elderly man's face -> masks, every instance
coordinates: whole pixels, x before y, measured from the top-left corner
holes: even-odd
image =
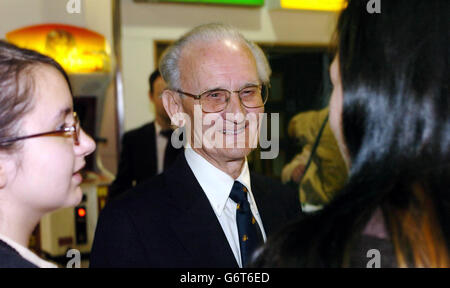
[[[260,84],[255,60],[248,48],[239,43],[227,39],[219,42],[207,43],[197,43],[185,49],[180,60],[181,90],[196,95],[208,90],[217,89],[226,89],[230,91],[237,91],[251,84]],[[202,129],[195,129],[191,136],[191,145],[195,148],[194,138],[203,137],[202,147],[195,150],[208,160],[222,163],[242,159],[256,146],[258,131],[258,114],[263,112],[265,108],[247,108],[243,106],[237,93],[232,93],[228,105],[223,111],[216,113],[201,113],[203,120]],[[194,119],[194,105],[200,102],[190,97],[183,97],[182,104],[184,112]],[[207,143],[210,139],[212,143]],[[248,121],[252,119],[257,121]]]

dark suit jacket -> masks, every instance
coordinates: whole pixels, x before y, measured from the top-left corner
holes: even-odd
[[[182,152],[169,170],[136,187],[118,199],[109,203],[101,213],[98,222],[90,260],[91,267],[239,267],[219,222],[206,196],[187,163]],[[286,222],[300,215],[301,211],[297,191],[289,190],[267,178],[251,173],[251,187],[263,224],[267,237],[271,235]]]
[[[156,175],[157,173],[157,150],[155,132],[155,126],[154,121],[137,129],[131,130],[124,134],[122,141],[122,148],[119,161],[118,170],[115,181],[109,186],[109,198],[111,199],[131,188],[132,188],[134,180],[138,184]],[[171,154],[175,155],[174,159],[170,159],[169,162],[173,162],[176,158],[176,154],[184,149],[176,149],[171,146],[169,141],[166,149],[171,149],[177,152],[171,153]]]
[[[0,240],[0,268],[39,268],[33,264],[25,259],[13,248],[6,243]]]

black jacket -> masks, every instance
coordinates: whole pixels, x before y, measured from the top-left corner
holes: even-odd
[[[39,268],[33,264],[25,259],[13,248],[6,243],[1,240],[0,241],[0,268]]]
[[[110,199],[114,198],[120,194],[128,190],[133,187],[133,181],[137,184],[149,179],[157,174],[157,147],[155,133],[155,126],[154,121],[139,128],[129,131],[122,136],[122,147],[119,161],[118,170],[115,181],[110,185],[108,195]],[[184,149],[176,149],[171,146],[169,141],[166,149],[171,149],[176,152],[169,154],[176,155]],[[174,159],[169,159],[169,162],[173,162],[176,157],[175,155]]]
[[[219,222],[206,196],[187,163],[182,152],[169,170],[138,186],[118,199],[109,203],[101,213],[98,222],[90,260],[91,267],[239,267]],[[285,223],[301,214],[297,191],[288,189],[268,178],[251,173],[251,188],[268,238]]]

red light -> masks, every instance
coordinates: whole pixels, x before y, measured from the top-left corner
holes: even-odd
[[[85,217],[86,215],[86,210],[83,208],[79,208],[77,211],[79,217]]]

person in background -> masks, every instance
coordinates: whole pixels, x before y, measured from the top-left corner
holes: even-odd
[[[110,200],[115,198],[119,195],[136,185],[162,172],[169,167],[183,149],[174,148],[171,144],[172,129],[170,125],[171,121],[166,112],[162,103],[161,94],[166,87],[166,83],[161,76],[159,70],[155,70],[149,77],[149,97],[155,108],[155,121],[146,124],[139,128],[126,132],[122,139],[122,146],[116,178],[109,187],[108,198]]]
[[[448,57],[449,1],[398,0],[381,2],[382,11],[378,14],[369,14],[366,9],[366,2],[350,0],[340,16],[337,28],[337,53],[329,71],[334,86],[330,102],[330,125],[349,170],[349,180],[346,186],[329,206],[313,215],[286,227],[269,242],[254,266],[261,267],[450,267],[450,192],[450,104],[448,78],[449,72]]]
[[[85,165],[85,157],[95,151],[95,143],[81,128],[77,117],[73,110],[73,98],[68,78],[61,66],[52,59],[33,51],[22,49],[0,40],[0,267],[18,267],[22,268],[45,267],[56,267],[55,265],[40,258],[27,248],[30,235],[44,214],[63,207],[76,206],[82,199],[82,192],[80,186],[82,179],[80,172]]]
[[[309,111],[300,113],[293,117],[289,123],[288,132],[290,137],[298,139],[302,146],[302,151],[293,158],[282,170],[282,182],[286,183],[292,182],[299,186],[300,199],[303,212],[312,212],[320,209],[335,197],[335,193],[343,188],[347,179],[347,171],[336,141],[329,124],[328,117],[329,110],[328,107],[318,111]]]
[[[90,262],[92,267],[247,267],[256,248],[285,223],[301,214],[301,209],[296,191],[287,189],[270,179],[250,172],[246,156],[255,148],[250,144],[259,137],[258,125],[259,113],[263,113],[268,94],[264,86],[268,84],[271,71],[265,56],[260,48],[246,39],[232,26],[221,24],[207,24],[195,28],[176,41],[165,53],[161,59],[160,70],[168,85],[163,94],[163,103],[174,124],[186,127],[188,146],[168,170],[135,188],[119,201],[113,201],[102,210],[97,227]],[[193,127],[181,121],[200,121],[200,123]],[[199,145],[195,139],[200,138],[205,141]],[[183,115],[187,118],[179,119]]]

